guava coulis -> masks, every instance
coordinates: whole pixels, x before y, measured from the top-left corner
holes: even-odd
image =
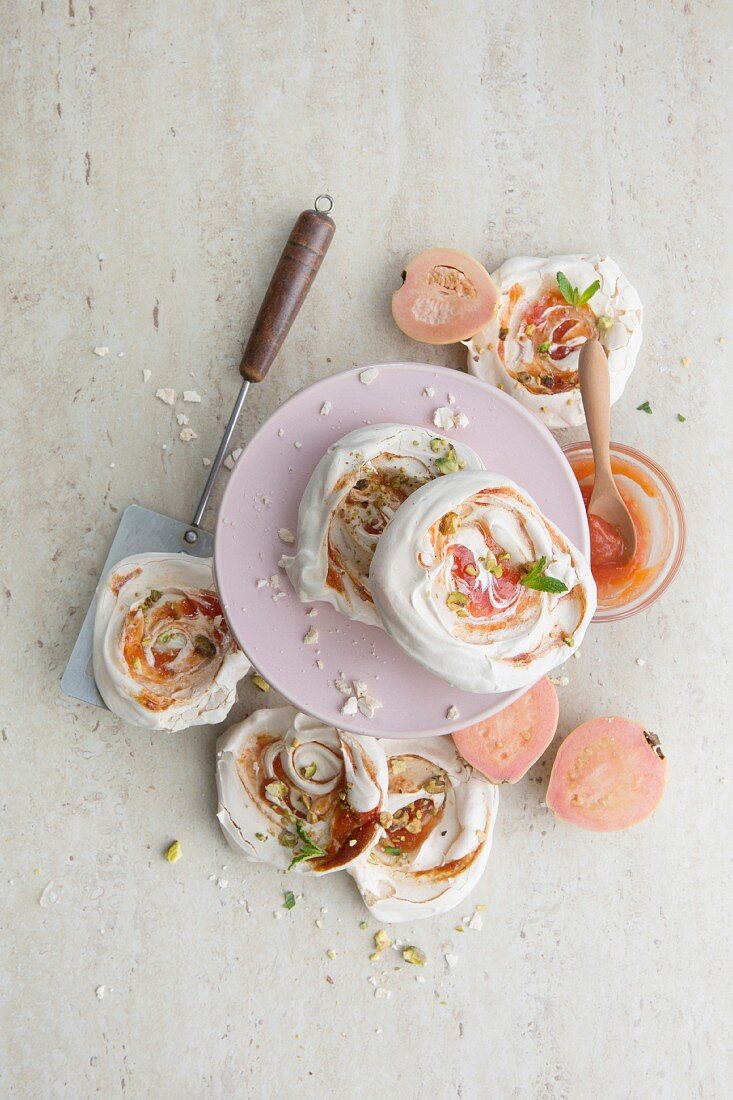
[[[618,489],[630,513],[635,529],[637,541],[635,553],[630,559],[626,557],[623,538],[617,528],[596,516],[588,515],[591,547],[591,568],[598,590],[598,601],[601,608],[620,608],[639,598],[651,587],[665,563],[664,557],[650,558],[653,540],[649,509],[659,496],[659,490],[653,479],[635,463],[631,463],[619,455],[611,454],[611,466]],[[586,509],[593,489],[594,464],[591,456],[569,456],[571,467],[580,487]]]

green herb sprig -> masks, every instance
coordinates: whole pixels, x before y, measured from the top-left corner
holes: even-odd
[[[600,281],[596,280],[592,283],[581,293],[578,287],[573,287],[563,272],[558,272],[556,277],[559,288],[564,299],[572,306],[581,306],[588,302],[600,288]]]
[[[567,586],[559,579],[545,575],[546,557],[542,556],[537,562],[533,563],[531,567],[519,581],[523,586],[537,591],[558,594],[568,591]]]
[[[300,850],[293,858],[287,870],[302,862],[326,855],[326,851],[313,842],[311,837],[305,829],[300,820],[296,820],[296,831],[301,844]]]

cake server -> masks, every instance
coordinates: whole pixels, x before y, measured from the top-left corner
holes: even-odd
[[[313,209],[303,211],[296,220],[265,295],[243,354],[239,369],[243,381],[197,507],[190,524],[133,503],[126,508],[103,566],[103,577],[122,558],[141,552],[186,552],[202,558],[213,554],[213,535],[200,525],[215,481],[228,449],[241,410],[251,384],[264,379],[292,324],[320,267],[335,231],[334,221],[329,217],[334,205],[331,196],[318,195]],[[67,695],[101,707],[105,706],[95,684],[92,668],[92,648],[96,598],[93,597],[61,680],[62,691]]]

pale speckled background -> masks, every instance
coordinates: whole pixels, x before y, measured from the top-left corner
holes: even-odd
[[[209,0],[205,3],[32,0],[2,6],[2,436],[6,460],[1,535],[3,654],[0,752],[2,881],[0,1093],[14,1097],[312,1097],[674,1098],[730,1096],[730,802],[732,785],[729,653],[731,462],[731,7],[722,0],[657,3],[483,3]],[[241,426],[242,441],[298,386],[346,366],[401,357],[459,364],[458,353],[412,345],[391,324],[388,300],[406,256],[430,244],[454,243],[494,265],[513,253],[608,249],[636,283],[646,307],[645,343],[624,400],[614,413],[614,435],[651,452],[681,484],[691,526],[686,565],[664,601],[637,620],[593,629],[562,693],[561,734],[592,713],[629,712],[661,735],[670,760],[669,793],[652,822],[627,833],[599,838],[554,822],[541,805],[551,752],[522,785],[505,792],[490,869],[471,901],[489,905],[483,932],[454,932],[460,912],[400,931],[429,954],[424,984],[395,955],[380,965],[393,996],[375,999],[360,903],[347,876],[306,884],[294,910],[275,921],[285,880],[266,868],[254,869],[227,849],[214,819],[213,730],[151,735],[61,696],[57,685],[121,509],[132,499],[185,518],[190,513],[238,385],[234,364],[293,217],[325,187],[336,196],[338,231],[326,264],[270,379],[251,394]],[[204,402],[191,410],[197,441],[179,443],[172,412],[152,395],[165,386],[200,389]],[[172,868],[160,852],[178,836],[186,857]],[[241,716],[263,698],[247,685],[236,708]],[[49,881],[58,900],[38,905]]]

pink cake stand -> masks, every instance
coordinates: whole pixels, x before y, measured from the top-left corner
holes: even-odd
[[[279,528],[297,532],[298,507],[313,469],[331,443],[357,427],[389,421],[431,427],[434,409],[446,404],[449,392],[471,423],[451,434],[477,450],[488,470],[508,476],[528,492],[552,521],[587,555],[589,536],[581,494],[566,458],[548,430],[525,409],[502,392],[458,371],[419,363],[377,364],[378,376],[367,386],[359,380],[364,367],[333,375],[296,393],[263,425],[243,451],[231,475],[222,500],[215,529],[215,569],[218,588],[230,627],[248,658],[265,679],[299,709],[327,723],[358,734],[407,738],[451,733],[493,715],[523,693],[472,694],[455,689],[414,662],[382,630],[349,620],[325,603],[301,604],[277,562],[282,554],[295,550],[278,539]],[[340,672],[348,679],[362,679],[383,705],[370,720],[360,714],[347,718],[339,713],[345,699],[333,685]],[[278,573],[284,597],[274,601],[271,587],[257,588],[257,580]],[[311,626],[318,630],[318,644],[304,645],[304,637]],[[458,707],[459,718],[452,722],[445,717],[450,706]],[[330,415],[320,415],[324,402],[331,402]],[[312,605],[317,608],[317,617],[305,616]],[[423,395],[432,386],[434,397]]]

